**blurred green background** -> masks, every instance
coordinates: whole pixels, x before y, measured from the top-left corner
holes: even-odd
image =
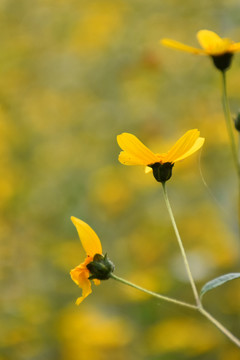
[[[173,178],[168,182],[169,195],[198,288],[212,278],[226,273],[239,271],[239,248],[237,218],[237,184],[222,112],[220,75],[213,67],[210,59],[160,47],[159,40],[166,36],[197,47],[195,35],[198,30],[206,28],[240,42],[240,4],[238,0],[193,1],[129,0],[0,0],[0,7],[0,160],[1,164],[0,191],[0,277],[1,293],[0,360],[109,360],[204,359],[239,360],[239,350],[205,319],[189,310],[159,301],[111,280],[102,283],[78,308],[74,303],[81,291],[70,279],[69,271],[81,262],[85,256],[75,229],[70,220],[71,214],[87,222],[99,235],[104,249],[116,266],[116,274],[151,290],[193,303],[193,298],[178,247],[164,203],[160,185],[140,167],[126,167],[117,162],[119,150],[115,136],[122,132],[132,132],[154,151],[165,152],[187,129],[198,128],[206,140],[202,151],[174,167]],[[239,316],[240,292],[238,279],[207,294],[204,300],[205,307],[236,335],[240,336]],[[233,114],[240,108],[240,56],[236,55],[228,75],[229,96]]]

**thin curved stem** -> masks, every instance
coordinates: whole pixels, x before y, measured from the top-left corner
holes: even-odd
[[[238,179],[238,217],[239,237],[240,235],[240,164],[239,160],[238,147],[236,143],[233,130],[232,121],[229,103],[227,93],[226,75],[226,71],[221,71],[222,75],[223,93],[223,98],[222,98],[224,114],[229,138],[234,162],[237,173]]]
[[[188,276],[193,292],[196,302],[198,307],[201,306],[201,303],[196,287],[190,268],[185,251],[179,232],[176,224],[172,209],[169,200],[166,188],[166,184],[162,182],[164,197],[167,209],[169,213],[170,217],[175,233],[181,252],[185,266]]]
[[[194,305],[172,298],[162,295],[159,294],[148,290],[135,284],[117,276],[113,274],[111,274],[111,278],[112,278],[117,281],[134,288],[157,298],[168,302],[174,303],[178,305],[190,308],[196,310],[198,309],[198,307]]]
[[[226,125],[230,142],[232,153],[233,158],[237,173],[237,174],[240,180],[240,164],[238,158],[238,152],[236,143],[233,130],[232,121],[229,103],[227,93],[226,75],[226,71],[221,71],[222,76],[223,96],[222,100],[223,104],[223,108],[225,117]]]

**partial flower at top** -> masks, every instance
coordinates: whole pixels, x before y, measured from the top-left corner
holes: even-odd
[[[134,135],[127,133],[123,133],[117,136],[117,142],[122,150],[119,155],[119,161],[125,165],[143,165],[147,167],[145,172],[153,171],[153,174],[156,180],[163,183],[170,179],[172,175],[172,168],[175,162],[185,159],[201,148],[204,142],[204,138],[199,137],[200,133],[197,129],[193,129],[186,132],[167,153],[155,154],[149,149]]]
[[[209,55],[213,60],[214,64],[219,70],[224,71],[230,67],[233,54],[240,51],[240,42],[236,43],[231,40],[231,39],[219,37],[215,32],[207,30],[200,30],[197,34],[197,38],[202,48],[202,49],[197,48],[186,45],[174,40],[165,38],[161,40],[162,44],[168,47],[199,55]]]
[[[87,255],[83,263],[71,270],[70,274],[72,279],[82,290],[82,296],[77,299],[76,304],[78,305],[92,292],[90,279],[94,281],[95,285],[99,285],[101,280],[105,280],[109,278],[114,269],[114,265],[112,263],[107,257],[107,255],[103,256],[101,243],[97,235],[91,227],[86,223],[81,220],[71,216],[71,219],[76,228],[81,241],[83,247]]]

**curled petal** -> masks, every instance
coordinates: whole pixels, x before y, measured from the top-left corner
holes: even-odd
[[[175,162],[182,160],[193,154],[193,153],[197,151],[203,146],[205,139],[206,138],[199,137],[195,142],[193,146],[186,152],[181,156],[176,159]]]
[[[203,144],[204,140],[202,137],[203,140],[199,140],[198,141],[200,132],[196,129],[194,129],[186,132],[175,144],[169,151],[166,156],[164,160],[164,162],[166,162],[175,163],[175,162],[183,159],[189,156],[194,152],[197,151]]]
[[[76,228],[80,238],[83,247],[87,255],[92,257],[96,254],[102,254],[102,248],[100,240],[95,232],[88,224],[77,218],[72,216],[71,219]]]
[[[123,151],[120,153],[119,157],[119,161],[124,164],[127,165],[148,165],[154,163],[158,161],[158,157],[149,149],[135,136],[131,134],[127,133],[121,133],[123,134],[117,136],[117,141],[120,147]]]
[[[82,290],[82,296],[80,297],[76,300],[76,304],[79,305],[92,291],[91,287],[91,283],[89,279],[88,280],[89,274],[89,272],[87,268],[86,269],[86,264],[93,260],[90,257],[86,259],[84,263],[71,270],[70,274],[72,279]]]
[[[200,49],[186,45],[180,42],[170,39],[162,39],[161,42],[162,45],[178,50],[184,51],[187,52],[194,54],[204,54],[204,51]]]

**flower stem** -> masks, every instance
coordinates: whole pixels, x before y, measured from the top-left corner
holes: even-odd
[[[188,276],[193,292],[196,301],[197,307],[201,306],[201,303],[196,287],[190,268],[185,251],[179,232],[177,227],[168,196],[166,188],[166,183],[162,182],[164,197],[167,209],[169,213],[170,217],[175,233],[181,252],[185,266]]]
[[[226,124],[229,138],[234,162],[239,180],[240,178],[240,164],[238,158],[238,152],[235,139],[232,124],[232,120],[227,93],[226,76],[226,71],[222,71],[222,76],[223,96],[222,100],[223,104],[223,108],[225,117]]]
[[[159,294],[148,290],[135,284],[117,276],[113,274],[111,274],[111,278],[131,287],[132,287],[150,295],[165,301],[177,304],[178,305],[186,307],[197,310],[198,308],[197,306],[181,301],[162,295]]]

